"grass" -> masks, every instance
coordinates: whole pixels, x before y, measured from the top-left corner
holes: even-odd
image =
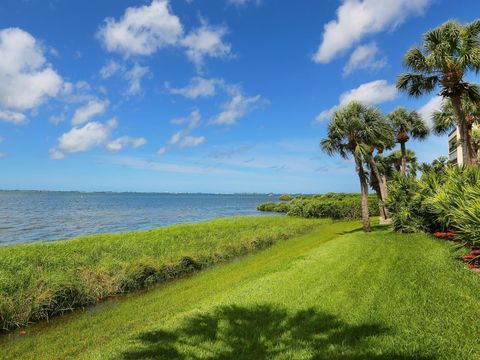
[[[27,329],[27,335],[10,334],[0,339],[3,359],[63,359],[68,358],[91,359],[332,359],[480,359],[480,321],[480,277],[464,267],[449,243],[420,234],[406,235],[394,234],[384,228],[377,228],[373,233],[365,234],[357,230],[360,225],[356,222],[335,222],[324,220],[321,227],[309,234],[276,244],[267,249],[236,261],[209,269],[192,277],[161,285],[148,293],[130,295],[120,300],[107,302]]]
[[[129,292],[171,279],[181,277],[192,272],[252,251],[270,246],[274,242],[307,232],[320,223],[301,219],[282,219],[278,217],[239,218],[221,219],[197,224],[172,226],[153,230],[88,236],[66,241],[0,247],[0,329],[10,329],[36,321],[46,319],[73,309],[94,303],[111,296]]]

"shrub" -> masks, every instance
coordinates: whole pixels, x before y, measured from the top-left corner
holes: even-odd
[[[295,198],[291,195],[287,194],[284,194],[279,197],[280,202],[281,201],[285,201],[288,202],[294,199]]]
[[[270,212],[274,212],[275,210],[276,204],[272,202],[266,202],[268,203],[264,203],[257,206],[257,210],[259,211]]]
[[[289,210],[289,204],[284,202],[281,202],[276,205],[274,209],[275,212],[283,213],[287,213]]]
[[[441,231],[454,230],[456,239],[475,246],[480,242],[480,169],[475,167],[452,167],[438,172],[433,168],[425,168],[421,178],[397,176],[389,183],[389,196],[386,203],[391,214],[395,230],[401,232],[430,231]]]

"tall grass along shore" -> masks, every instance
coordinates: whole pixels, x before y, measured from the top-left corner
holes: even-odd
[[[28,324],[97,302],[108,297],[121,294],[179,277],[257,249],[268,247],[275,242],[308,232],[320,223],[303,219],[271,217],[238,217],[227,219],[221,219],[190,225],[178,225],[146,231],[93,235],[70,240],[0,247],[0,327],[5,330]]]

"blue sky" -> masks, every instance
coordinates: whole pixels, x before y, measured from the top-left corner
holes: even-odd
[[[319,140],[325,136],[329,116],[335,107],[352,99],[373,103],[386,112],[401,104],[420,111],[424,118],[441,103],[435,94],[418,99],[410,99],[394,90],[395,77],[402,71],[402,57],[409,47],[419,44],[422,33],[452,18],[468,23],[480,12],[478,1],[458,1],[453,8],[446,0],[301,0],[296,2],[268,0],[156,0],[152,1],[100,0],[95,2],[74,0],[2,0],[0,9],[0,189],[82,190],[87,191],[255,192],[293,192],[358,191],[357,181],[352,162],[324,155],[319,148]],[[432,136],[426,142],[410,144],[421,161],[429,161],[448,152],[445,138]]]

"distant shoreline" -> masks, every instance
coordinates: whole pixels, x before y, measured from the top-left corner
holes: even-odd
[[[131,191],[92,191],[70,190],[43,190],[21,189],[0,189],[0,192],[20,192],[43,193],[68,193],[91,194],[144,194],[167,195],[232,195],[239,196],[237,195],[268,196],[280,196],[282,193],[254,193],[256,192],[248,193],[220,193],[198,192],[153,192]]]

